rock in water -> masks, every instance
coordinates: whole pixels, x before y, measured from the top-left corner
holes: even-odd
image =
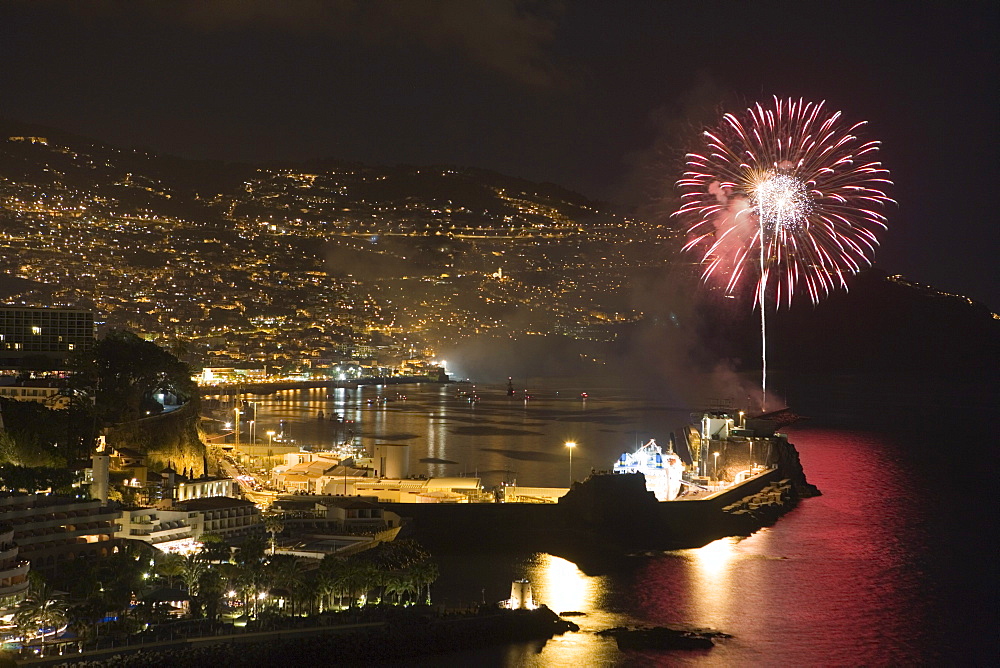
[[[624,629],[620,628],[610,629],[600,634],[614,636],[620,650],[691,650],[710,649],[714,647],[713,636],[728,637],[724,634],[673,629],[666,627],[654,627],[639,629]]]

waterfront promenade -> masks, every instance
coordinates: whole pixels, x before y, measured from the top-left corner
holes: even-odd
[[[361,636],[385,626],[385,622],[370,622],[366,623],[318,626],[267,631],[237,631],[230,626],[225,633],[220,632],[210,635],[183,637],[179,635],[175,638],[152,642],[130,641],[97,649],[79,652],[75,643],[64,643],[47,647],[46,652],[52,655],[16,659],[16,666],[26,666],[103,665],[113,659],[113,665],[129,663],[124,659],[140,654],[144,656],[160,653],[178,654],[198,651],[214,645],[227,645],[235,648],[254,643],[271,643],[282,640],[293,640],[320,635],[343,634]]]
[[[338,614],[372,621],[339,624],[335,615],[283,620],[292,628],[217,634],[140,644],[133,644],[78,653],[66,653],[73,645],[64,645],[64,654],[55,656],[19,658],[12,665],[75,668],[106,666],[128,668],[155,665],[216,665],[258,667],[264,665],[327,665],[334,656],[338,664],[363,665],[424,655],[435,654],[523,640],[546,640],[555,635],[578,629],[574,623],[564,621],[545,607],[534,610],[501,610],[493,608],[471,608],[463,612],[444,613],[425,608],[394,609],[368,608]]]
[[[439,383],[444,381],[426,376],[390,376],[388,377],[367,377],[349,381],[331,380],[284,380],[206,385],[199,385],[199,391],[202,396],[235,395],[249,394],[264,395],[286,390],[302,390],[318,388],[339,389],[355,389],[363,385],[396,385],[422,383]]]

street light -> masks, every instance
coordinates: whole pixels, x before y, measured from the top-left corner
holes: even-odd
[[[241,413],[240,409],[238,408],[234,408],[235,418],[235,447],[238,452],[240,444],[240,430],[239,417]]]
[[[718,462],[719,452],[713,452],[714,462],[714,476],[717,482],[719,481],[718,474]]]
[[[572,486],[574,480],[573,475],[573,469],[572,460],[573,450],[577,445],[574,441],[569,441],[565,443],[565,447],[568,449],[569,455],[570,486]]]

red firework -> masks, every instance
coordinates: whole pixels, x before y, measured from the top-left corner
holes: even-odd
[[[878,242],[876,233],[886,228],[886,218],[878,211],[892,201],[883,190],[890,184],[888,171],[873,159],[880,142],[860,140],[855,133],[864,123],[844,123],[839,112],[830,112],[820,103],[774,97],[772,106],[753,105],[743,115],[725,114],[719,126],[704,132],[705,145],[701,152],[686,155],[687,170],[677,184],[682,192],[682,207],[674,214],[688,223],[689,238],[683,249],[698,253],[704,265],[703,279],[720,281],[731,293],[745,274],[757,272],[756,301],[762,305],[768,286],[777,289],[776,304],[790,304],[797,294],[807,294],[814,304],[836,287],[847,287],[846,278],[871,263]]]

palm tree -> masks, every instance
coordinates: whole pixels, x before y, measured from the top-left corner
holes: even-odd
[[[221,604],[224,593],[224,582],[221,574],[218,569],[210,568],[200,575],[198,585],[199,597],[199,601],[202,605],[206,618],[214,621],[219,617]]]
[[[316,575],[314,591],[319,602],[319,607],[318,612],[321,613],[330,607],[328,603],[330,599],[331,594],[338,589],[339,584],[335,573],[323,570],[321,564],[321,568]]]
[[[375,567],[369,563],[349,560],[344,562],[340,574],[340,579],[343,591],[350,597],[349,608],[353,606],[363,595],[367,603],[367,595],[371,589],[379,584],[379,573]]]
[[[252,562],[261,562],[265,555],[265,545],[263,537],[255,535],[248,537],[243,541],[235,555],[234,560],[239,564],[246,564]]]
[[[26,640],[32,630],[41,636],[42,644],[42,654],[44,654],[45,634],[46,629],[52,628],[53,638],[60,627],[68,621],[68,604],[61,596],[57,596],[50,590],[48,586],[43,583],[38,586],[18,605],[14,615],[15,624]]]
[[[406,604],[403,599],[410,594],[415,594],[419,593],[419,586],[413,578],[411,574],[407,572],[397,572],[386,574],[386,584],[385,588],[386,594],[394,594],[396,598],[396,605]]]
[[[185,557],[177,553],[168,553],[159,557],[156,562],[154,569],[156,573],[166,578],[168,588],[172,588],[174,577],[182,575],[184,570],[185,562]]]
[[[291,614],[295,614],[295,600],[302,587],[303,581],[302,574],[298,566],[296,558],[290,555],[273,555],[266,564],[268,578],[273,586],[285,590],[288,595],[287,599],[291,604],[290,608]]]
[[[213,561],[228,562],[231,557],[231,550],[222,537],[214,533],[204,533],[200,538],[202,546],[201,556],[208,561]]]
[[[319,583],[317,575],[314,571],[303,575],[300,583],[296,590],[296,600],[303,605],[299,612],[308,616],[314,614],[316,601],[319,595]]]
[[[236,564],[235,588],[240,593],[245,613],[249,616],[255,615],[260,605],[259,595],[266,590],[269,579],[262,562],[256,561],[251,561],[244,563]]]
[[[101,595],[105,599],[108,611],[123,613],[129,609],[133,596],[140,597],[148,582],[144,577],[150,567],[149,556],[145,549],[134,545],[135,541],[129,541],[121,549],[98,562],[97,579],[101,584]]]
[[[195,597],[198,593],[198,585],[202,576],[206,571],[208,567],[207,563],[194,554],[190,554],[185,557],[181,565],[181,576],[190,595]]]
[[[398,573],[384,573],[380,579],[383,589],[383,594],[382,598],[386,600],[391,596],[395,596],[395,602],[399,604],[401,594],[404,589],[404,578]]]
[[[433,561],[429,560],[425,560],[413,565],[408,569],[418,589],[418,594],[421,586],[426,586],[426,593],[425,604],[430,605],[431,601],[430,585],[437,580],[440,575],[438,565]]]
[[[273,512],[265,513],[262,518],[265,530],[270,534],[270,547],[271,555],[275,555],[276,539],[276,535],[282,532],[284,528],[281,514]]]
[[[78,600],[68,612],[70,618],[69,627],[76,635],[82,646],[91,642],[99,635],[98,623],[104,617],[105,607],[102,599],[96,597]]]
[[[342,558],[331,555],[326,555],[319,565],[320,591],[324,592],[324,598],[335,591],[338,595],[338,606],[343,608],[343,601],[347,584],[347,576],[350,569]]]

